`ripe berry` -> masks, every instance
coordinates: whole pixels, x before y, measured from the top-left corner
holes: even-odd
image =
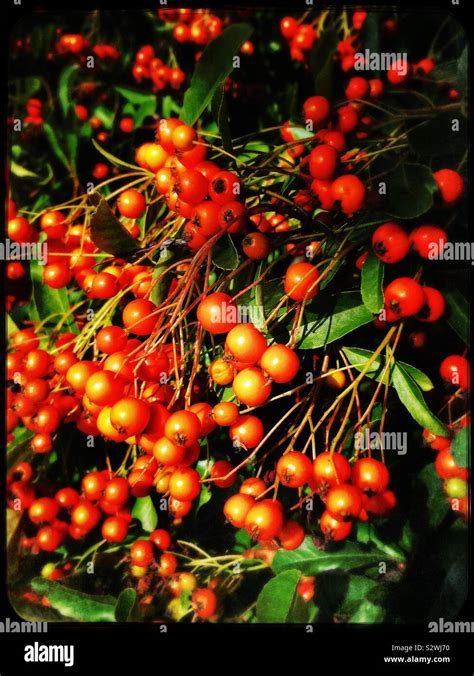
[[[215,614],[217,606],[217,601],[215,593],[211,589],[201,588],[194,591],[191,598],[191,602],[197,616],[203,619],[209,619]]]
[[[410,243],[415,252],[424,259],[438,259],[443,252],[446,242],[448,242],[448,237],[445,231],[441,228],[431,225],[421,225],[413,230],[410,235]]]
[[[213,407],[212,411],[212,415],[217,425],[222,426],[229,426],[233,424],[237,421],[239,415],[239,411],[238,407],[235,403],[231,402],[220,402]]]
[[[131,559],[132,565],[143,567],[147,567],[153,562],[154,558],[153,550],[153,546],[151,542],[147,540],[138,540],[132,544],[131,549]]]
[[[304,120],[310,120],[315,126],[319,126],[326,122],[330,113],[330,105],[327,99],[322,96],[315,96],[308,98],[304,103],[303,110]]]
[[[242,202],[235,201],[231,201],[224,204],[220,209],[218,218],[220,227],[232,235],[242,231],[247,223],[247,210],[245,206]]]
[[[215,202],[220,205],[224,205],[235,200],[240,196],[241,190],[241,182],[239,177],[234,173],[227,171],[219,171],[214,177],[210,183],[209,188],[209,197]]]
[[[351,215],[360,209],[363,205],[365,198],[366,191],[364,185],[357,176],[349,175],[339,176],[332,184],[331,189],[334,200],[340,202],[341,208],[344,214]]]
[[[459,467],[453,455],[449,450],[445,450],[438,453],[434,464],[435,470],[442,480],[446,480],[453,478],[467,479],[468,473],[467,469]]]
[[[119,477],[115,477],[107,483],[104,492],[104,498],[106,501],[115,505],[121,506],[125,504],[129,498],[130,488],[129,482],[125,478]]]
[[[328,488],[348,482],[351,475],[351,468],[349,463],[345,457],[338,453],[323,452],[317,456],[313,463],[313,474],[318,493],[324,494]]]
[[[462,178],[458,172],[450,169],[441,169],[433,174],[433,177],[437,184],[443,204],[447,205],[451,205],[457,202],[461,196],[464,190],[464,184]]]
[[[352,77],[347,85],[345,90],[345,94],[348,99],[363,99],[367,94],[369,90],[369,85],[368,81],[364,78],[359,76],[360,77]]]
[[[425,296],[425,301],[423,306],[419,313],[415,316],[419,321],[428,322],[433,322],[439,320],[444,313],[445,309],[445,301],[443,295],[437,289],[430,287],[423,287],[423,291]]]
[[[243,323],[236,326],[230,330],[226,338],[225,346],[227,351],[231,353],[236,360],[245,363],[257,363],[267,347],[267,341],[263,334],[250,323]]]
[[[158,317],[154,313],[157,309],[154,303],[146,299],[138,299],[130,302],[125,306],[122,315],[122,320],[125,327],[131,332],[139,336],[147,336],[151,334],[156,325]]]
[[[146,207],[146,200],[142,193],[135,189],[128,189],[121,193],[117,201],[117,206],[121,215],[127,218],[138,219],[144,214]]]
[[[284,524],[279,533],[278,538],[283,549],[290,551],[298,548],[303,542],[305,535],[304,528],[298,523],[292,520],[287,520]]]
[[[168,550],[171,545],[171,537],[167,530],[161,529],[156,529],[150,533],[149,539],[157,548],[163,551]]]
[[[260,361],[260,365],[264,372],[273,380],[278,383],[285,383],[290,381],[295,377],[299,370],[300,364],[300,360],[294,351],[290,348],[281,344],[275,343],[266,349],[262,355]]]
[[[197,318],[204,329],[213,334],[226,333],[237,323],[238,315],[237,307],[230,296],[222,292],[218,292],[209,295],[201,301],[197,309]]]
[[[336,149],[330,145],[323,143],[312,149],[309,158],[309,168],[311,176],[319,180],[327,180],[332,179],[336,170],[338,155]]]
[[[170,478],[168,488],[171,497],[180,501],[192,501],[200,494],[201,486],[200,477],[196,470],[188,467],[184,467],[173,472]]]
[[[251,508],[255,505],[255,501],[253,497],[247,494],[238,493],[230,497],[226,502],[224,506],[224,513],[227,520],[236,528],[241,528],[244,526],[247,515]]]
[[[263,438],[264,434],[264,428],[262,423],[258,417],[246,414],[240,416],[235,423],[230,426],[229,435],[235,446],[243,446],[248,449],[255,448]]]
[[[271,382],[265,376],[262,370],[256,367],[251,367],[241,370],[235,377],[232,386],[237,399],[248,406],[258,406],[264,403],[271,396]]]
[[[279,479],[283,485],[293,488],[299,488],[309,482],[312,476],[312,462],[305,454],[296,451],[292,451],[283,455],[278,461],[276,468],[276,472]]]
[[[289,266],[286,272],[284,283],[284,291],[290,298],[297,301],[308,300],[314,297],[318,292],[317,280],[319,279],[320,273],[316,267],[309,263],[303,262],[299,263],[295,263]]]
[[[257,540],[269,540],[278,535],[283,525],[283,518],[281,505],[275,501],[269,499],[265,499],[256,504],[249,510],[245,519],[245,528],[252,538]]]
[[[180,446],[188,447],[194,444],[201,434],[201,424],[197,415],[191,411],[187,410],[174,412],[166,421],[164,431],[167,438],[174,443]]]
[[[110,421],[114,428],[121,434],[125,434],[131,436],[138,434],[146,428],[150,418],[150,408],[148,404],[142,400],[131,397],[125,397],[117,401],[112,407],[110,413]]]
[[[332,487],[328,492],[326,498],[326,509],[333,518],[343,521],[352,520],[358,517],[362,508],[362,493],[357,487],[349,484],[340,484],[342,485]]]
[[[227,476],[234,468],[231,462],[224,460],[219,460],[214,463],[211,469],[210,475],[213,480],[213,484],[220,488],[226,488],[231,486],[235,483],[237,476],[235,472]]]
[[[372,458],[362,458],[354,463],[352,470],[352,484],[362,491],[370,494],[377,493],[383,493],[387,488],[389,480],[389,473],[387,467],[381,462]]]
[[[374,251],[378,258],[385,263],[396,263],[402,260],[408,254],[410,247],[410,240],[404,229],[396,223],[385,223],[377,228],[373,234],[372,239],[372,243]]]
[[[464,390],[468,390],[470,381],[470,363],[466,358],[460,355],[450,355],[443,360],[440,366],[440,374],[443,380]]]
[[[384,290],[385,307],[392,312],[398,317],[407,317],[417,314],[423,306],[425,299],[423,289],[419,283],[408,277],[400,277],[391,282]]]
[[[111,516],[106,519],[102,525],[101,534],[104,539],[109,542],[114,542],[118,543],[124,540],[128,533],[128,524],[126,520],[119,516]]]
[[[338,541],[345,539],[350,533],[352,529],[352,524],[350,521],[346,522],[338,520],[331,516],[328,511],[325,511],[320,518],[320,527],[322,532],[329,540]]]
[[[269,240],[267,236],[259,232],[251,233],[247,234],[242,242],[242,248],[245,255],[252,260],[264,260],[269,254],[271,249]]]

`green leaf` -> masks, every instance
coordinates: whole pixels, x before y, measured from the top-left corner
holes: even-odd
[[[357,370],[362,371],[369,358],[373,355],[372,351],[361,348],[353,347],[343,347],[342,349],[350,364],[354,366]],[[404,369],[415,381],[420,388],[424,391],[429,391],[433,389],[434,385],[428,376],[415,367],[401,361],[393,362],[401,365]],[[366,374],[367,377],[380,381],[383,367],[385,364],[385,358],[379,355],[372,363]],[[389,370],[393,372],[393,364]],[[392,379],[390,378],[389,383],[392,384]]]
[[[129,102],[130,110],[124,107],[123,112],[127,114],[131,112],[134,122],[135,128],[140,127],[143,123],[146,117],[155,115],[157,106],[157,97],[153,94],[146,93],[133,89],[124,87],[116,86],[115,90],[125,98]]]
[[[395,218],[410,219],[419,217],[428,211],[433,206],[433,196],[437,189],[437,185],[434,179],[432,170],[426,165],[404,163],[386,176],[387,188],[387,198],[385,206],[386,212]]]
[[[12,160],[10,163],[10,168],[12,173],[19,178],[33,178],[37,179],[40,177],[35,173],[24,167],[19,165]]]
[[[339,38],[336,31],[326,30],[319,37],[315,42],[310,55],[310,66],[313,76],[315,93],[331,99],[333,87],[333,68],[334,64],[333,57]]]
[[[441,479],[435,471],[433,463],[428,463],[418,475],[418,484],[413,492],[413,505],[419,506],[415,509],[419,510],[421,504],[423,508],[422,520],[417,514],[418,521],[422,521],[429,529],[434,530],[438,528],[450,511],[450,505],[446,496],[443,490]],[[418,523],[418,527],[415,528],[416,532],[420,532],[422,524]]]
[[[272,569],[276,574],[289,569],[299,570],[303,575],[317,575],[331,571],[341,573],[375,564],[386,559],[386,555],[375,547],[368,548],[359,544],[348,541],[329,550],[321,550],[316,547],[310,537],[306,537],[303,543],[296,550],[286,551],[282,549],[277,550],[272,563]]]
[[[446,429],[442,422],[432,413],[426,404],[421,391],[417,384],[408,371],[400,363],[396,363],[392,375],[393,384],[401,402],[420,426],[429,430],[434,434],[446,436]]]
[[[60,144],[56,135],[51,126],[47,123],[43,123],[42,129],[54,153],[59,161],[64,165],[67,170],[69,175],[71,169],[68,158],[66,156]]]
[[[57,323],[60,319],[64,319],[64,326],[76,334],[78,331],[74,319],[71,313],[71,305],[66,288],[56,289],[55,290],[43,283],[42,277],[42,273],[44,266],[39,265],[38,261],[30,260],[30,273],[32,284],[32,297],[31,302],[40,320],[50,319],[52,323]]]
[[[97,143],[95,139],[92,139],[92,143],[98,152],[111,162],[114,166],[122,166],[136,171],[140,171],[141,167],[134,165],[123,160],[115,156],[103,148]]]
[[[128,232],[119,220],[115,217],[108,204],[98,193],[94,193],[89,196],[90,203],[97,207],[90,220],[91,238],[99,249],[118,257],[128,256],[139,248],[137,242]]]
[[[7,333],[8,337],[10,337],[19,330],[16,324],[9,314],[7,312]]]
[[[146,102],[152,97],[156,99],[157,98],[153,95],[136,89],[119,86],[115,86],[114,89],[120,94],[128,101],[135,105],[139,106]]]
[[[233,153],[233,148],[232,139],[229,122],[228,108],[224,88],[225,87],[221,84],[216,90],[212,98],[211,106],[212,112],[217,124],[221,138],[223,147],[228,153]]]
[[[365,307],[374,314],[379,312],[383,306],[384,301],[383,288],[384,265],[371,249],[362,267],[361,278],[361,294]]]
[[[61,615],[55,610],[37,603],[28,602],[23,599],[9,594],[9,600],[11,605],[17,614],[24,620],[30,622],[57,622],[62,620]],[[10,572],[9,574],[9,578],[11,581]]]
[[[115,609],[117,601],[113,596],[98,596],[86,594],[80,591],[66,587],[66,586],[56,581],[52,581],[41,577],[33,578],[31,585],[34,591],[39,594],[46,597],[53,608],[60,612],[62,616],[69,618],[73,620],[92,622],[115,622]]]
[[[372,313],[362,304],[359,292],[344,292],[335,296],[331,296],[326,302],[323,312],[319,318],[312,313],[307,313],[313,320],[301,326],[298,337],[299,343],[298,347],[302,349],[313,349],[321,347],[338,339],[373,320]]]
[[[158,516],[153,502],[150,496],[139,498],[138,497],[132,510],[132,517],[137,519],[141,524],[144,531],[151,532],[156,528],[158,521]]]
[[[453,440],[451,446],[451,451],[458,465],[464,468],[468,466],[469,457],[468,448],[469,450],[470,427],[465,427],[458,431]]]
[[[92,116],[100,119],[105,129],[109,131],[112,129],[114,122],[115,116],[114,112],[105,106],[100,105],[93,109]]]
[[[218,267],[225,270],[233,270],[238,267],[239,259],[237,251],[233,242],[229,235],[225,234],[217,241],[212,250],[212,262]]]
[[[131,588],[122,590],[122,591],[119,595],[115,609],[115,620],[118,622],[128,622],[133,621],[133,617],[138,605],[137,594],[136,590]]]
[[[300,577],[299,571],[290,569],[278,575],[266,583],[259,595],[256,609],[258,621],[262,623],[304,623],[307,618],[307,610],[303,600],[297,592],[297,588]]]
[[[181,119],[185,124],[193,125],[201,115],[211,101],[217,88],[219,87],[232,71],[234,67],[233,58],[237,53],[244,42],[249,38],[253,31],[250,25],[242,23],[237,23],[227,27],[222,34],[210,42],[204,50],[197,64],[189,87],[184,96],[183,108],[181,114]]]
[[[71,103],[71,85],[74,74],[78,71],[79,67],[78,65],[74,63],[66,67],[61,73],[58,83],[58,97],[64,117],[66,117],[68,113],[68,109]]]
[[[212,491],[208,488],[206,486],[202,486],[196,507],[196,512],[198,512],[201,508],[202,507],[210,501],[212,497]]]
[[[466,345],[470,346],[470,317],[469,304],[464,295],[457,288],[443,288],[442,290],[447,306],[446,320],[451,327]]]

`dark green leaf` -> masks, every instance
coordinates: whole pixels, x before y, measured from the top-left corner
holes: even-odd
[[[421,391],[417,384],[405,368],[398,363],[394,366],[392,377],[394,386],[400,400],[407,409],[411,416],[417,421],[420,426],[429,430],[434,434],[441,435],[446,435],[446,429],[442,422],[431,412],[425,402]]]
[[[108,204],[98,193],[94,193],[88,197],[92,204],[97,207],[96,211],[91,215],[91,238],[99,249],[115,256],[127,256],[139,249],[136,241],[128,232],[119,220],[115,217]]]
[[[118,622],[128,622],[133,621],[133,617],[137,607],[137,593],[135,589],[129,588],[123,590],[119,595],[115,609],[115,620]]]
[[[79,67],[78,65],[74,63],[66,67],[62,72],[59,78],[58,87],[59,94],[58,95],[59,100],[64,117],[66,117],[68,113],[68,109],[71,103],[71,93],[72,81],[74,74],[78,71]]]
[[[418,475],[421,485],[414,490],[413,499],[413,505],[417,505],[419,510],[419,505],[423,505],[423,519],[428,527],[433,530],[438,528],[450,511],[450,506],[447,497],[443,490],[442,481],[436,472],[432,463],[429,463]],[[423,496],[419,493],[419,489],[423,489]],[[417,531],[421,530],[418,526]]]
[[[35,592],[47,598],[53,608],[60,612],[63,616],[74,620],[92,622],[115,622],[115,609],[117,601],[113,596],[100,596],[90,595],[74,589],[69,588],[58,582],[45,579],[46,578],[38,577],[32,580],[32,587]]]
[[[462,293],[457,288],[443,288],[443,293],[447,306],[446,320],[451,327],[466,345],[470,346],[470,315],[468,302]]]
[[[451,445],[451,451],[458,465],[464,468],[468,466],[469,454],[468,455],[470,434],[470,427],[465,427],[456,433]]]
[[[434,179],[432,170],[426,165],[404,163],[394,171],[387,175],[386,179],[387,185],[387,196],[385,208],[388,214],[396,218],[407,219],[417,218],[427,212],[433,206],[433,196],[437,189],[437,185]]]
[[[299,571],[290,569],[283,572],[272,579],[264,586],[258,597],[256,610],[258,621],[264,623],[304,623],[307,618],[307,611],[304,602],[297,592],[297,586],[301,576]]]
[[[337,32],[330,30],[325,30],[315,42],[310,55],[310,66],[314,81],[315,94],[325,96],[330,99],[332,97],[333,81],[333,66],[334,68],[333,54],[339,40]]]
[[[217,241],[212,250],[212,262],[218,267],[225,270],[233,270],[238,266],[239,260],[238,253],[232,240],[229,235],[225,234]]]
[[[183,108],[181,114],[181,119],[185,124],[193,125],[211,101],[216,90],[228,76],[234,68],[233,59],[242,45],[252,34],[252,27],[246,24],[233,24],[225,29],[222,34],[210,42],[204,50],[196,66],[190,85],[184,96]]]
[[[213,96],[211,104],[212,112],[218,127],[224,149],[229,153],[233,153],[233,148],[232,139],[229,122],[228,110],[225,93],[223,85],[219,85]]]
[[[373,355],[372,351],[361,348],[353,347],[343,347],[342,349],[350,364],[354,367],[361,372],[369,358]],[[394,362],[401,365],[423,391],[429,391],[433,389],[434,385],[427,375],[415,367],[401,361]],[[367,377],[380,381],[385,359],[379,355],[372,363],[366,374]],[[393,371],[393,364],[389,370]]]
[[[158,516],[153,502],[150,496],[139,498],[136,499],[132,512],[132,517],[137,519],[141,524],[144,531],[151,532],[156,528],[158,521]]]
[[[373,546],[369,548],[353,542],[347,541],[330,550],[321,550],[316,547],[310,537],[306,537],[298,549],[290,551],[279,549],[276,553],[272,565],[273,572],[278,573],[290,569],[295,569],[306,575],[317,575],[330,571],[336,571],[341,573],[375,564],[386,559],[386,555]]]
[[[62,163],[69,173],[71,168],[68,159],[65,154],[61,146],[55,133],[50,125],[43,122],[42,129],[52,149],[58,160]]]
[[[309,317],[313,319],[301,326],[298,338],[299,342],[298,347],[302,349],[312,349],[321,347],[338,339],[365,324],[369,323],[373,318],[372,314],[361,302],[361,298],[359,292],[344,292],[338,295],[330,297],[324,304],[323,311],[320,316],[316,316],[312,313],[308,313]]]
[[[362,267],[361,278],[361,293],[364,304],[369,311],[375,314],[379,312],[383,306],[384,300],[383,290],[382,283],[383,285],[384,268],[383,264],[371,249]]]

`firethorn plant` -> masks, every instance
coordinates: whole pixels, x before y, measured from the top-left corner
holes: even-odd
[[[117,12],[117,27],[97,11],[80,30],[64,19],[44,35],[48,64],[20,22],[15,28],[9,120],[11,138],[6,233],[10,244],[42,253],[6,265],[7,352],[6,357],[7,506],[12,566],[9,575],[12,603],[50,605],[59,615],[66,606],[76,621],[101,619],[110,601],[112,617],[124,588],[134,599],[134,618],[145,622],[213,622],[336,621],[425,621],[424,610],[441,601],[432,594],[451,583],[440,575],[465,561],[470,473],[467,458],[470,376],[466,261],[461,260],[467,199],[465,126],[467,53],[460,23],[427,14],[422,35],[390,10],[322,10],[315,6],[288,16],[262,9],[224,11],[161,8],[136,17]],[[397,62],[377,73],[355,67],[371,31],[381,50],[408,50],[408,65]],[[80,593],[89,563],[94,563],[94,590],[101,602]],[[329,604],[335,571],[343,581],[341,599]],[[463,604],[464,578],[445,612]],[[102,33],[128,35],[115,45],[100,41]],[[92,53],[97,65],[90,72],[85,64]],[[276,607],[274,599],[288,599],[288,608]]]

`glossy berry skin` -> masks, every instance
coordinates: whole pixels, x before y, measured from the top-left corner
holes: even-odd
[[[269,499],[264,499],[253,506],[249,511],[245,519],[245,527],[247,531],[253,539],[262,540],[269,540],[277,536],[281,530],[283,525],[283,516],[281,506],[277,503]]]
[[[124,397],[116,402],[112,407],[110,413],[110,421],[114,428],[121,434],[125,434],[129,436],[135,435],[141,433],[146,427],[150,418],[150,409],[148,404],[142,400],[136,399],[132,397]]]
[[[235,201],[239,197],[241,190],[241,182],[239,177],[234,173],[227,171],[219,171],[214,177],[210,183],[209,188],[209,196],[216,204],[223,205]]]
[[[244,526],[246,517],[251,508],[256,504],[253,496],[246,494],[239,493],[230,497],[226,502],[224,506],[224,514],[226,518],[234,527],[241,528]]]
[[[290,451],[282,456],[278,461],[276,468],[276,474],[283,485],[292,488],[299,488],[309,482],[312,476],[312,462],[305,454],[295,451]]]
[[[191,600],[192,605],[195,610],[197,616],[202,619],[209,619],[215,614],[217,607],[217,599],[215,593],[210,589],[205,588],[195,589],[192,595]]]
[[[151,542],[147,540],[137,540],[131,547],[131,559],[132,565],[143,567],[147,567],[152,563],[154,559],[153,546]]]
[[[345,539],[350,533],[352,529],[352,523],[349,521],[346,522],[338,520],[331,516],[328,511],[325,511],[320,518],[320,526],[321,530],[328,540],[337,541]]]
[[[346,97],[350,100],[355,99],[361,99],[365,98],[369,90],[369,82],[365,78],[361,77],[352,77],[346,87],[345,92]]]
[[[328,492],[326,496],[326,509],[333,518],[343,521],[356,519],[360,514],[362,507],[362,492],[356,487],[349,484],[340,484],[342,485],[332,487]]]
[[[248,406],[260,406],[271,396],[271,382],[265,376],[262,370],[256,367],[250,367],[244,369],[237,374],[234,379],[232,385],[234,393],[239,401]]]
[[[424,286],[423,290],[425,297],[425,302],[420,312],[415,316],[419,321],[426,322],[433,322],[439,320],[445,312],[445,302],[444,297],[441,292],[434,288]]]
[[[124,505],[128,500],[130,492],[130,485],[126,478],[118,477],[113,477],[107,484],[104,491],[104,499],[109,503],[119,506]]]
[[[51,552],[55,551],[62,543],[64,539],[63,531],[53,526],[48,525],[39,529],[36,536],[36,542],[39,548],[44,551]]]
[[[71,523],[79,529],[82,533],[86,533],[96,526],[100,518],[100,511],[97,507],[87,500],[81,500],[73,509],[71,513]]]
[[[443,360],[440,365],[440,375],[443,380],[463,390],[468,390],[470,385],[470,362],[464,357],[460,355],[450,355]]]
[[[319,289],[317,284],[320,274],[316,267],[309,263],[303,262],[299,263],[295,263],[289,266],[286,272],[284,283],[284,292],[293,300],[300,302],[304,299],[309,300],[317,295]]]
[[[298,548],[303,542],[305,535],[304,528],[298,523],[292,520],[287,520],[284,524],[279,533],[278,537],[280,544],[285,550],[290,551]]]
[[[275,343],[266,349],[263,353],[260,360],[260,365],[264,372],[274,381],[278,383],[285,383],[289,382],[295,377],[299,370],[300,366],[300,361],[294,350],[282,344]]]
[[[453,478],[467,479],[468,475],[468,469],[459,467],[453,455],[449,450],[445,450],[438,453],[434,464],[435,470],[442,480],[447,480]]]
[[[201,488],[201,484],[199,475],[196,470],[186,467],[176,470],[170,477],[168,488],[171,497],[180,501],[192,501],[199,495]]]
[[[416,315],[422,309],[425,299],[423,289],[419,283],[408,277],[400,277],[391,282],[384,290],[385,303],[385,307],[393,312],[398,317],[406,317]]]
[[[366,191],[364,185],[357,176],[347,174],[339,177],[333,182],[331,188],[332,196],[335,202],[340,202],[340,207],[343,213],[349,216],[360,210],[364,203]]]
[[[123,541],[127,535],[128,531],[128,524],[126,520],[119,516],[110,516],[103,522],[101,530],[102,536],[106,541],[118,543]]]
[[[128,338],[126,333],[120,326],[109,326],[101,329],[96,336],[96,345],[99,350],[106,354],[111,354],[125,349]]]
[[[117,206],[121,215],[125,217],[134,219],[139,218],[144,214],[146,207],[146,200],[142,193],[135,189],[128,189],[120,195],[117,201]]]
[[[201,301],[197,309],[197,318],[204,329],[213,334],[226,333],[231,330],[237,322],[238,313],[237,308],[231,297],[227,294],[221,292],[217,292],[209,295]]]
[[[259,232],[251,233],[247,234],[242,242],[242,249],[245,255],[252,260],[263,260],[269,255],[271,248],[268,237],[264,234]]]
[[[28,514],[31,521],[36,524],[54,521],[58,512],[59,508],[58,504],[53,498],[43,497],[34,501],[29,508]]]
[[[267,347],[267,342],[264,336],[253,324],[247,323],[237,325],[230,330],[226,338],[225,346],[227,351],[238,361],[245,363],[257,363]]]
[[[178,176],[177,180],[174,184],[173,191],[177,193],[180,199],[189,204],[197,204],[203,201],[208,192],[208,182],[204,175],[194,169],[188,169]]]
[[[219,460],[214,463],[211,469],[210,476],[213,480],[214,485],[220,488],[227,488],[231,486],[235,483],[237,476],[235,472],[227,476],[234,468],[233,464],[226,460]]]
[[[421,225],[413,230],[410,235],[410,244],[414,251],[421,257],[425,259],[438,259],[442,253],[448,238],[447,234],[443,229],[433,225]]]
[[[227,385],[232,383],[235,373],[235,369],[231,361],[226,360],[222,358],[217,358],[209,365],[209,375],[214,382],[219,385]]]
[[[172,414],[166,421],[164,431],[167,438],[174,443],[180,446],[188,447],[194,444],[201,434],[201,424],[197,415],[191,411],[179,411]]]
[[[264,481],[257,477],[250,477],[242,482],[239,493],[246,495],[256,498],[260,497],[265,491],[267,487]]]
[[[167,466],[174,466],[180,464],[184,458],[186,453],[186,447],[175,444],[166,437],[162,437],[157,440],[153,447],[153,456],[160,465]]]
[[[260,419],[256,416],[247,414],[239,416],[235,423],[230,426],[229,435],[235,446],[243,446],[248,449],[255,448],[263,438],[264,434],[264,428]]]
[[[205,238],[209,238],[216,234],[220,229],[219,216],[221,207],[213,201],[208,200],[196,205],[192,215],[192,223],[197,227],[197,231]]]
[[[157,548],[163,551],[168,550],[171,545],[171,537],[167,530],[161,529],[156,529],[150,533],[149,539]]]
[[[456,203],[463,193],[464,189],[463,179],[458,172],[451,169],[441,169],[433,174],[433,178],[437,183],[441,199],[444,205],[450,206]]]
[[[333,487],[348,482],[351,475],[351,468],[349,463],[345,457],[338,453],[323,452],[317,456],[313,463],[313,476],[316,486],[318,492],[324,494],[328,488]]]
[[[245,206],[242,202],[234,201],[230,201],[221,206],[218,218],[220,228],[231,234],[241,233],[247,223],[247,210]]]
[[[311,176],[316,179],[321,180],[327,180],[332,179],[336,170],[338,155],[336,149],[330,145],[323,143],[313,149],[310,154],[309,161],[309,167]]]
[[[387,467],[381,462],[373,458],[362,458],[355,462],[352,469],[352,484],[364,492],[371,494],[383,493],[387,488],[389,480],[389,473]]]
[[[238,407],[235,403],[231,402],[220,402],[213,407],[212,411],[212,415],[214,420],[217,425],[222,426],[230,426],[236,422],[239,416],[239,411]]]
[[[132,333],[138,336],[147,336],[151,334],[157,323],[157,314],[153,314],[157,309],[155,304],[146,299],[138,299],[130,302],[126,305],[123,311],[122,316],[123,325]]]
[[[399,262],[405,258],[409,251],[410,247],[410,240],[406,232],[402,227],[395,223],[385,223],[377,228],[373,234],[372,239],[372,244],[374,252],[382,262],[391,264]]]
[[[310,120],[316,127],[325,123],[329,116],[330,112],[330,105],[328,100],[322,96],[315,96],[308,98],[304,103],[303,110],[304,120]]]

